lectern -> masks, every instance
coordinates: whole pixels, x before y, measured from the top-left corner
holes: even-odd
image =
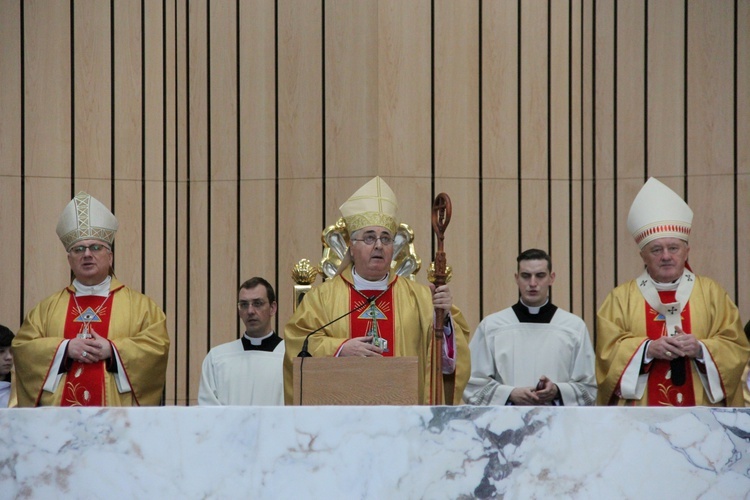
[[[312,357],[304,358],[296,357],[293,361],[293,405],[417,405],[419,400],[418,389],[418,357]]]

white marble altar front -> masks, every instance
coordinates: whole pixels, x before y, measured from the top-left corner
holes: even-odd
[[[460,407],[183,407],[119,409],[0,409],[0,498],[128,498],[201,499],[205,498],[318,499],[598,498],[733,499],[750,498],[750,409],[576,408]]]

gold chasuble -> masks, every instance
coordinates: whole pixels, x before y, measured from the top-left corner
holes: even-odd
[[[738,310],[725,291],[713,279],[695,275],[695,282],[681,317],[684,331],[693,335],[705,346],[704,357],[708,357],[717,370],[707,373],[705,364],[692,360],[685,360],[685,383],[680,386],[673,385],[674,368],[668,361],[656,360],[642,367],[643,353],[640,349],[647,339],[655,339],[666,333],[663,319],[645,300],[635,279],[613,289],[597,312],[597,328],[596,349],[597,355],[596,376],[599,387],[597,405],[663,406],[668,405],[729,406],[744,406],[741,382],[741,375],[750,354],[750,346],[742,328]],[[647,387],[641,398],[622,396],[621,387],[622,377],[633,362],[639,365],[641,376],[648,375]],[[717,389],[724,393],[725,398],[712,402],[706,383],[715,395]],[[669,303],[673,298],[662,296],[662,303]]]
[[[72,285],[45,299],[29,312],[14,341],[16,375],[13,380],[16,385],[19,407],[84,405],[120,406],[159,405],[164,387],[170,340],[166,330],[166,318],[162,310],[148,297],[125,286],[112,277],[108,299],[98,296],[76,297]],[[119,373],[107,372],[104,362],[84,365],[73,361],[68,371],[60,374],[60,380],[55,384],[50,383],[58,374],[51,371],[60,355],[58,349],[63,341],[84,332],[88,327],[111,342],[113,353],[121,362]],[[45,391],[45,383],[55,388]],[[117,376],[121,379],[118,387]]]
[[[351,338],[364,335],[376,328],[379,337],[386,340],[388,350],[384,356],[417,356],[419,365],[419,404],[429,404],[434,308],[430,289],[405,278],[400,278],[393,273],[389,278],[389,289],[374,302],[375,308],[367,306],[339,320],[309,338],[308,351],[315,357],[334,356],[344,342]],[[284,332],[286,347],[284,362],[284,384],[286,405],[292,404],[292,361],[298,354],[307,335],[335,318],[344,315],[358,305],[362,305],[368,298],[382,293],[382,291],[354,291],[353,286],[352,269],[350,265],[342,273],[314,288],[307,294],[286,326]],[[469,329],[460,311],[454,306],[450,313],[455,327],[456,347],[456,367],[453,400],[459,404],[470,375],[470,357],[468,347]]]

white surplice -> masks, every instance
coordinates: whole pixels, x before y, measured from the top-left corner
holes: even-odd
[[[476,405],[505,405],[514,387],[535,387],[541,375],[545,375],[559,387],[563,405],[593,405],[596,400],[595,357],[587,327],[581,318],[559,308],[555,312],[549,323],[521,323],[511,307],[486,317],[479,325],[470,343],[472,373],[463,397],[468,403]]]
[[[286,343],[280,342],[272,352],[257,350],[244,351],[242,339],[213,347],[203,361],[198,401],[199,405],[258,405],[263,406],[284,405],[283,384],[283,361]]]

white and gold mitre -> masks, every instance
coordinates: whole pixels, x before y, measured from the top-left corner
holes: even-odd
[[[398,208],[396,197],[394,193],[384,180],[376,176],[355,192],[345,203],[340,206],[340,211],[345,220],[348,233],[352,234],[359,229],[369,226],[379,226],[386,227],[394,236],[399,225],[397,214]]]
[[[627,221],[628,229],[641,249],[650,242],[658,238],[671,237],[688,241],[693,217],[693,212],[680,196],[655,178],[651,177],[643,186],[632,203]]]
[[[116,218],[107,207],[87,193],[81,191],[69,202],[60,215],[56,229],[57,234],[67,251],[75,243],[82,240],[91,239],[100,240],[112,245],[119,224]]]

